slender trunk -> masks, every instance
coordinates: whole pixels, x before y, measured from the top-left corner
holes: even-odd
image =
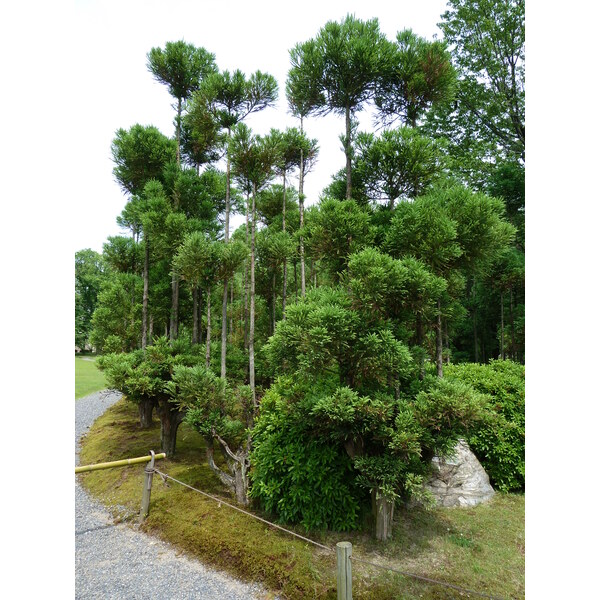
[[[139,402],[138,406],[140,421],[140,428],[144,429],[148,429],[152,427],[152,416],[155,403],[153,399],[144,399]]]
[[[224,288],[222,306],[222,316],[221,339],[221,376],[224,380],[226,376],[226,357],[227,335],[227,318],[228,284],[227,279],[224,283]]]
[[[249,335],[249,382],[252,392],[253,405],[257,408],[255,384],[255,368],[254,345],[255,323],[255,203],[257,191],[256,184],[253,187],[251,219],[251,251],[250,274],[250,312]]]
[[[297,261],[295,258],[293,263],[294,269],[294,278],[295,294],[295,298],[297,302],[298,296],[298,289],[297,270]]]
[[[192,340],[192,344],[198,344],[198,288],[195,284],[192,291],[193,299],[193,323]]]
[[[504,306],[503,293],[501,290],[500,296],[501,318],[501,324],[500,347],[500,360],[504,360],[505,356],[504,355]]]
[[[515,336],[514,313],[514,304],[513,289],[511,285],[510,290],[510,303],[509,307],[510,313],[509,312],[510,319],[511,341],[511,356],[512,360],[516,360],[516,347]]]
[[[287,281],[287,259],[288,258],[284,257],[283,262],[283,275],[282,298],[282,319],[285,318],[286,299]],[[286,174],[284,170],[283,179],[283,199],[282,222],[282,229],[284,233],[286,229],[286,224],[285,220],[286,216]]]
[[[272,291],[272,332],[274,335],[276,323],[276,273],[275,269],[273,274]]]
[[[443,376],[443,354],[442,331],[441,306],[441,301],[442,300],[438,299],[437,304],[437,315],[436,338],[436,356],[437,376],[442,379]]]
[[[222,310],[222,320],[221,343],[221,376],[224,380],[226,376],[226,361],[227,339],[227,323],[228,283],[227,279],[224,283]],[[225,243],[229,243],[229,228],[230,206],[230,197],[231,167],[229,154],[227,150],[226,175],[226,188],[225,211],[224,238]],[[228,143],[231,136],[231,131],[228,127]]]
[[[351,199],[352,195],[351,170],[351,151],[350,153],[351,143],[350,137],[351,135],[351,121],[350,108],[346,106],[346,138],[345,143],[346,165],[346,199]]]
[[[179,283],[178,276],[174,270],[172,277],[172,301],[170,325],[170,340],[173,341],[177,339],[178,335],[178,318],[179,296]]]
[[[474,303],[475,295],[475,290],[474,285],[472,289],[473,307],[473,330],[474,352],[474,358],[476,363],[480,362],[479,361],[478,336],[477,335],[477,319],[475,301]]]
[[[202,335],[202,325],[203,303],[203,290],[200,288],[198,288],[198,305],[197,309],[198,331],[198,343],[201,344],[203,336]]]
[[[207,319],[206,342],[206,368],[209,369],[210,367],[210,353],[211,331],[211,291],[210,286],[207,289]]]
[[[176,159],[178,168],[180,168],[181,161],[180,156],[181,124],[182,100],[181,98],[178,98],[177,116],[176,125],[176,136],[177,142],[176,155]]]
[[[142,315],[142,334],[141,345],[143,351],[147,347],[148,320],[148,307],[149,285],[149,241],[146,235],[144,242],[145,248],[144,268],[143,275],[143,292]]]
[[[303,190],[304,186],[304,161],[303,150],[301,149],[299,173],[299,204],[300,230],[302,231],[304,220],[304,194]],[[302,234],[300,237],[300,260],[301,282],[301,296],[304,297],[306,292],[305,265],[304,248],[304,240]],[[301,135],[303,132],[303,119],[301,116],[300,127]]]
[[[248,349],[248,343],[249,313],[248,309],[249,293],[249,273],[248,275],[249,268],[248,261],[246,258],[245,262],[244,285],[244,349]],[[247,194],[246,203],[246,244],[249,245],[249,194]]]
[[[224,239],[226,243],[229,241],[229,228],[230,206],[230,194],[231,172],[230,158],[227,148],[226,175],[226,186],[225,209]],[[227,136],[228,144],[231,137],[231,129],[228,128],[228,132]]]
[[[152,314],[150,314],[149,316],[149,320],[148,339],[151,345],[152,342],[154,325],[154,319]]]
[[[232,310],[233,312],[234,292],[234,281],[232,280],[231,284],[229,287],[230,292],[229,303],[230,307],[229,328],[229,336],[232,337],[234,332],[233,331],[233,317]]]
[[[419,379],[422,380],[425,378],[425,365],[423,343],[424,341],[424,330],[423,317],[421,312],[416,312],[416,322],[415,326],[416,330],[415,336],[416,344],[419,348],[423,349],[423,352],[419,352]]]
[[[444,334],[446,353],[446,364],[450,364],[450,350],[449,341],[448,328],[448,324],[447,320],[448,319],[444,320]]]

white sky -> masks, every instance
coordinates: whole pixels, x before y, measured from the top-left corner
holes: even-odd
[[[299,126],[299,122],[288,113],[285,95],[285,83],[289,66],[289,50],[297,43],[313,37],[328,20],[340,21],[349,12],[364,20],[377,17],[383,31],[390,40],[403,28],[410,28],[429,39],[439,31],[437,25],[445,6],[445,0],[417,2],[407,0],[360,2],[301,2],[302,9],[296,15],[290,2],[204,2],[180,0],[162,1],[109,1],[78,2],[74,17],[78,80],[81,127],[77,130],[76,209],[75,227],[71,230],[74,251],[87,247],[100,251],[107,236],[121,234],[115,220],[127,200],[113,179],[110,146],[118,127],[127,129],[136,123],[156,126],[169,137],[174,134],[172,100],[165,86],[155,81],[146,67],[146,55],[152,47],[164,47],[167,42],[181,39],[215,53],[218,68],[232,70],[238,68],[248,75],[257,70],[272,74],[280,84],[278,106],[250,116],[247,122],[256,133],[267,133],[271,127]],[[321,150],[318,163],[306,179],[307,204],[316,201],[321,190],[330,183],[331,175],[345,164],[339,140],[344,127],[342,118],[330,115],[319,119],[309,118],[305,124],[307,134],[318,139]],[[369,116],[363,113],[361,122],[364,128],[371,126]]]

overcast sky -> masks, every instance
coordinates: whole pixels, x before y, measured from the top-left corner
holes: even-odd
[[[430,40],[439,31],[437,24],[445,7],[445,0],[411,1],[406,0],[358,2],[346,1],[300,2],[301,10],[295,13],[292,2],[209,2],[182,0],[143,0],[116,1],[78,1],[72,19],[79,94],[74,100],[80,121],[76,131],[76,168],[71,171],[77,192],[75,216],[71,230],[73,251],[88,247],[101,252],[106,237],[123,233],[115,222],[127,199],[113,179],[110,146],[117,129],[130,127],[136,123],[157,126],[165,135],[174,135],[172,99],[165,86],[154,80],[146,65],[146,55],[152,47],[164,47],[167,41],[183,40],[214,53],[220,70],[240,69],[248,75],[257,70],[272,74],[279,83],[279,100],[277,106],[250,117],[247,122],[256,133],[267,133],[271,127],[283,128],[300,124],[288,112],[284,84],[289,68],[289,50],[297,43],[314,37],[328,20],[341,21],[349,12],[362,20],[378,17],[381,29],[389,39],[394,39],[398,31],[408,27]],[[344,128],[343,118],[332,115],[325,117],[308,119],[305,123],[306,134],[319,140],[320,156],[314,170],[306,179],[307,204],[317,201],[320,191],[330,183],[331,175],[345,165],[339,137]],[[361,129],[371,127],[370,117],[365,112],[361,116]]]

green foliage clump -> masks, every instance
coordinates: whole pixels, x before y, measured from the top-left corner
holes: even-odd
[[[356,484],[350,459],[340,447],[312,434],[308,412],[299,406],[290,409],[287,400],[280,395],[281,387],[275,384],[262,399],[260,415],[253,429],[253,450],[251,456],[252,471],[251,476],[253,484],[250,495],[257,500],[264,509],[276,515],[284,522],[300,523],[307,529],[328,528],[339,531],[355,529],[359,524],[361,493]]]
[[[445,371],[447,378],[468,384],[478,391],[490,395],[493,417],[483,421],[468,437],[469,444],[490,477],[493,486],[502,491],[523,491],[525,486],[525,379],[524,366],[508,360],[498,360],[486,365],[469,363],[457,365],[449,365]]]

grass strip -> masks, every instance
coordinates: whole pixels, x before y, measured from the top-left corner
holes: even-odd
[[[75,356],[75,399],[77,399],[106,388],[106,380],[103,372],[99,370],[95,363],[95,357],[87,357]]]

